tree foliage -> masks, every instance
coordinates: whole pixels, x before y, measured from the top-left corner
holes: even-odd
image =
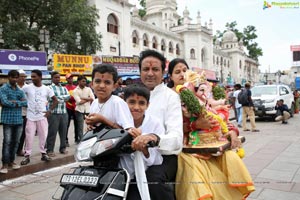
[[[3,35],[4,43],[3,48],[9,49],[40,50],[41,43],[39,38],[40,30],[44,29],[49,31],[50,41],[50,48],[61,52],[75,54],[91,54],[101,49],[101,36],[96,30],[97,21],[99,17],[98,12],[94,6],[89,6],[87,0],[13,0],[0,0],[0,22],[3,26]],[[80,32],[81,38],[80,42],[81,50],[76,43],[76,32]]]
[[[259,47],[257,42],[255,42],[255,39],[258,37],[256,33],[257,30],[256,30],[255,26],[249,25],[245,28],[244,27],[243,32],[241,32],[236,28],[237,24],[237,23],[235,20],[234,22],[228,23],[226,23],[225,27],[235,33],[239,41],[242,39],[244,46],[247,48],[248,52],[248,56],[253,59],[257,61],[258,61],[259,56],[263,56],[263,52],[261,48]],[[217,29],[216,34],[214,37],[214,42],[219,39],[223,37],[223,34],[228,30],[225,30],[222,32],[218,30]]]
[[[139,9],[139,15],[142,19],[146,14],[146,0],[139,0],[140,4],[140,6],[143,8]]]

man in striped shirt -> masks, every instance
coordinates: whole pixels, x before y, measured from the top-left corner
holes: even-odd
[[[3,125],[3,136],[2,159],[3,166],[0,170],[0,173],[4,173],[4,174],[8,172],[8,167],[12,167],[12,169],[18,169],[21,167],[14,162],[15,158],[16,151],[18,147],[20,138],[22,131],[23,126],[22,111],[22,107],[27,106],[27,102],[25,98],[25,95],[23,91],[17,87],[16,83],[19,76],[19,72],[15,70],[11,70],[8,74],[8,81],[0,90],[0,101],[2,105],[2,110],[1,117]]]
[[[51,113],[51,114],[48,119],[49,126],[48,127],[48,134],[46,144],[47,152],[48,156],[53,157],[55,156],[54,149],[56,139],[57,131],[59,134],[60,140],[60,144],[59,151],[62,155],[67,153],[66,148],[66,136],[68,121],[68,116],[66,108],[66,104],[65,102],[69,100],[70,96],[70,95],[67,89],[60,84],[60,74],[55,71],[51,73],[52,83],[50,86],[58,100],[58,103]],[[51,100],[50,103],[50,107],[52,103],[52,101]]]

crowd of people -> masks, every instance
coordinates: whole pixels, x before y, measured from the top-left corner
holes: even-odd
[[[66,74],[67,86],[60,85],[60,74],[56,72],[51,73],[52,82],[50,86],[43,85],[41,71],[33,70],[31,74],[32,83],[27,85],[18,82],[22,78],[22,71],[11,70],[8,75],[8,82],[0,90],[0,99],[2,106],[3,140],[2,163],[1,173],[7,173],[9,167],[16,169],[21,168],[15,161],[15,155],[25,155],[20,165],[27,165],[30,161],[34,136],[38,135],[41,160],[48,162],[55,156],[55,143],[58,132],[60,140],[59,153],[66,154],[70,141],[68,137],[68,130],[72,118],[74,122],[75,137],[74,142],[79,143],[84,133],[84,122],[89,129],[102,123],[114,128],[126,128],[133,137],[132,148],[137,151],[132,155],[121,155],[120,166],[126,168],[132,177],[128,192],[127,199],[131,200],[145,199],[136,183],[137,179],[135,171],[140,170],[134,168],[134,159],[141,156],[144,162],[145,177],[148,183],[149,199],[244,199],[255,190],[251,177],[242,160],[234,150],[240,146],[239,131],[228,119],[229,107],[226,103],[226,99],[215,100],[212,94],[212,85],[206,80],[205,75],[190,71],[187,63],[182,59],[177,58],[171,61],[168,67],[169,83],[165,84],[163,80],[166,64],[166,58],[154,49],[141,52],[139,63],[140,76],[142,84],[134,84],[124,87],[116,69],[111,65],[98,65],[93,67],[91,87],[86,86],[87,80],[85,76],[78,76],[78,86],[73,85],[73,75]],[[203,142],[208,135],[214,137],[212,142],[231,140],[231,149],[225,151],[220,155],[201,153],[191,154],[182,152],[182,148],[187,145],[195,137],[199,137]],[[200,106],[205,110],[205,114],[194,115],[188,106],[184,104],[176,88],[183,84],[198,101]],[[251,101],[246,105],[238,105],[237,98],[241,85],[237,84],[234,94],[235,100],[234,107],[237,111],[238,116],[238,126],[247,131],[245,119],[247,115],[251,119],[253,110]],[[149,149],[145,146],[151,141],[155,141],[157,148]],[[251,120],[251,131],[256,132],[255,121]],[[25,142],[24,151],[21,138],[23,130]],[[249,100],[251,100],[251,92],[247,84]],[[192,137],[191,132],[197,133]]]

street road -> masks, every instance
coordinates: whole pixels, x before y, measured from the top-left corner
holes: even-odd
[[[246,156],[244,160],[252,176],[256,187],[256,191],[250,195],[249,200],[291,200],[300,199],[300,122],[300,116],[295,114],[295,117],[290,119],[287,125],[282,124],[279,122],[274,122],[267,119],[256,119],[257,127],[261,131],[256,133],[248,132],[240,132],[247,138],[244,144],[244,148],[246,152]],[[71,168],[79,165],[77,162],[71,164],[32,174],[15,179],[6,181],[0,183],[0,199],[3,200],[29,200],[51,199],[57,189],[56,197],[60,195],[62,190],[59,186],[59,181],[62,173],[70,172]],[[250,127],[249,121],[247,126]]]

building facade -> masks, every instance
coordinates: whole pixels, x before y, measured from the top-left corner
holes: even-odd
[[[96,30],[102,34],[102,51],[97,53],[102,55],[123,56],[138,56],[141,51],[148,49],[153,49],[160,52],[170,61],[175,58],[179,57],[185,59],[190,67],[196,67],[215,71],[217,78],[224,84],[242,83],[246,81],[258,82],[258,63],[248,57],[245,52],[242,42],[238,41],[236,36],[232,31],[228,31],[224,34],[223,38],[214,45],[213,42],[213,24],[211,18],[208,22],[202,23],[200,12],[197,13],[196,23],[192,23],[192,19],[190,18],[188,9],[186,7],[181,17],[177,12],[177,4],[176,0],[146,0],[146,15],[141,19],[138,13],[138,9],[126,0],[90,0],[89,3],[96,6],[99,11],[100,19]]]

